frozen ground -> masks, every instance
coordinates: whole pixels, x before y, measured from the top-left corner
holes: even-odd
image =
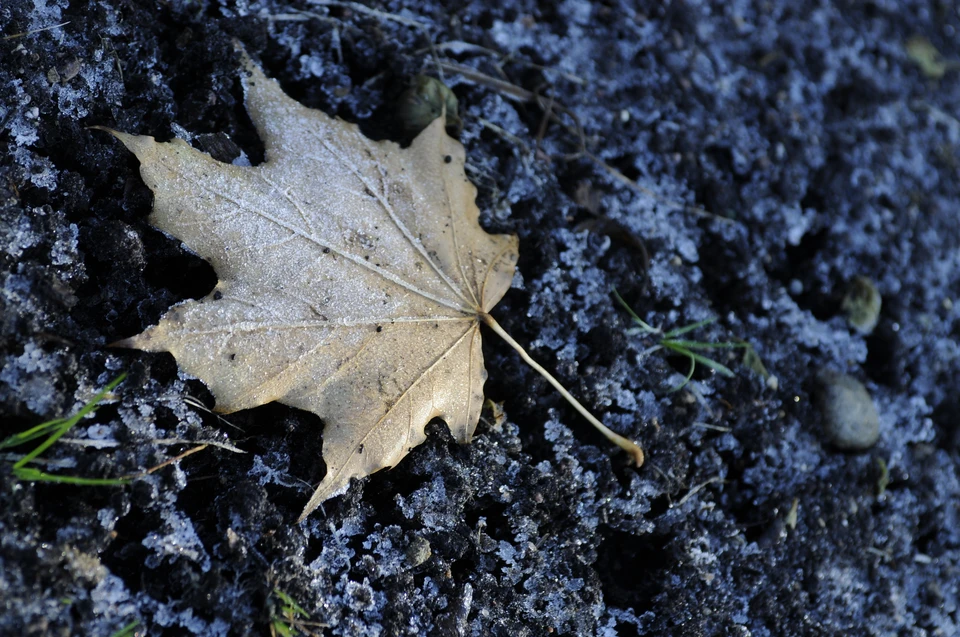
[[[141,472],[206,441],[229,442],[247,454],[212,446],[122,488],[14,482],[11,465],[22,449],[0,450],[0,633],[15,635],[108,635],[137,620],[140,635],[267,635],[282,591],[299,603],[324,635],[618,636],[663,635],[956,635],[958,631],[960,404],[958,335],[960,110],[960,14],[951,2],[584,2],[377,2],[373,13],[335,2],[4,0],[0,12],[0,438],[72,411],[123,370],[130,374],[112,401],[44,455],[60,473],[103,478]],[[360,482],[301,526],[292,523],[322,473],[322,423],[311,415],[272,404],[221,420],[186,401],[213,402],[200,382],[180,377],[171,356],[108,349],[105,345],[154,323],[170,304],[206,294],[216,281],[210,267],[146,224],[152,200],[131,156],[93,124],[164,138],[182,136],[221,159],[262,160],[262,149],[242,108],[232,38],[238,38],[291,95],[308,105],[361,123],[371,135],[398,137],[392,106],[408,78],[444,59],[533,92],[579,119],[588,152],[657,195],[640,194],[580,153],[575,129],[554,122],[542,129],[543,108],[448,70],[444,77],[459,99],[468,158],[488,228],[520,235],[522,276],[495,312],[499,321],[612,427],[644,444],[649,462],[636,471],[503,344],[487,338],[488,398],[505,403],[505,423],[482,422],[474,445],[459,448],[442,425],[397,468]],[[693,336],[709,341],[749,340],[778,382],[770,383],[738,362],[740,353],[712,352],[736,371],[734,379],[700,371],[683,391],[670,393],[686,363],[643,353],[653,342],[628,332],[629,318],[611,299],[613,285],[650,324],[672,327],[718,316]],[[862,380],[879,412],[880,440],[867,452],[847,455],[829,447],[814,397],[816,375],[827,368]],[[856,275],[872,278],[884,299],[878,325],[868,337],[849,326],[840,308],[845,287]],[[919,34],[947,60],[942,77],[911,60],[907,42]]]

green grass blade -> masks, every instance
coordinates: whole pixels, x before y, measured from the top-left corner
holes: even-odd
[[[714,360],[699,354],[684,347],[671,343],[663,342],[664,346],[668,349],[676,353],[687,357],[698,363],[702,364],[707,367],[716,371],[722,375],[729,377],[735,376],[734,372],[724,365]]]
[[[71,418],[63,421],[55,427],[53,433],[44,441],[14,464],[14,469],[20,469],[40,455],[40,454],[51,446],[70,429],[76,424],[77,420],[75,418]]]
[[[876,486],[877,490],[877,497],[879,498],[883,496],[890,482],[890,475],[888,466],[885,460],[881,457],[877,457],[876,460],[880,473]]]
[[[8,437],[0,442],[0,449],[15,447],[35,439],[40,438],[55,432],[57,428],[68,420],[64,418],[60,418],[42,423],[31,428]]]
[[[286,604],[293,604],[295,603],[292,597],[287,594],[279,589],[275,588],[272,593],[279,599]]]
[[[673,393],[680,390],[688,384],[692,378],[696,365],[695,359],[691,356],[689,356],[690,364],[690,368],[683,382],[671,388],[667,393]],[[684,353],[678,351],[678,353]]]
[[[111,479],[87,478],[72,476],[63,476],[46,473],[32,467],[15,467],[13,471],[15,477],[20,480],[26,481],[43,482],[47,482],[80,486],[122,486],[130,483],[130,479]]]
[[[653,334],[658,333],[658,329],[654,328],[642,320],[619,294],[615,287],[611,289],[612,293],[617,301],[629,314],[634,322],[641,326],[641,327],[646,333]]]
[[[686,350],[686,354],[693,358],[697,362],[709,368],[726,377],[733,377],[735,376],[734,372],[724,365],[714,360],[693,352]]]
[[[278,589],[274,589],[274,593],[285,605],[285,611],[288,607],[291,612],[304,617],[309,617],[309,615],[291,596]]]
[[[140,620],[133,620],[133,621],[124,626],[120,629],[112,634],[111,637],[132,637],[135,633],[136,627],[140,625]]]
[[[44,441],[34,449],[14,464],[14,469],[19,469],[37,457],[52,445],[84,417],[96,410],[100,401],[126,378],[126,373],[121,373],[118,377],[109,383],[106,387],[83,406],[78,412],[68,419],[60,419],[60,423],[55,427],[53,433]]]
[[[717,321],[716,317],[708,319],[670,330],[662,335],[664,339],[672,339],[673,337],[681,335]]]
[[[282,620],[278,618],[274,618],[272,622],[272,627],[275,633],[281,637],[293,637],[293,633],[290,627]]]
[[[745,342],[745,351],[741,361],[745,366],[766,379],[770,378],[771,374],[766,368],[756,349],[749,342]]]

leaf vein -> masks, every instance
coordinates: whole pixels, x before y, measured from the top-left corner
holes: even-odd
[[[425,371],[420,374],[417,378],[401,395],[393,404],[368,430],[364,435],[353,447],[349,457],[353,456],[356,452],[378,428],[383,422],[409,395],[411,391],[417,387],[424,378],[431,376],[431,372],[449,356],[472,331],[479,330],[479,325],[475,324],[472,328],[466,331],[448,348],[437,357]],[[333,484],[337,483],[342,475],[349,468],[349,463],[344,463],[341,467],[332,477]],[[325,476],[324,482],[328,481],[331,476]],[[355,355],[353,360],[357,360]]]
[[[353,320],[306,321],[299,323],[280,323],[248,322],[232,323],[224,327],[201,330],[190,328],[186,328],[182,330],[170,330],[169,334],[188,337],[197,336],[208,336],[234,332],[255,332],[292,330],[316,328],[335,330],[335,329],[365,326],[372,326],[395,323],[475,322],[476,318],[471,316],[455,317],[434,316],[432,317],[378,317]]]
[[[221,198],[250,213],[267,220],[300,236],[312,242],[321,248],[326,248],[359,266],[394,284],[439,304],[462,312],[467,309],[448,300],[437,296],[419,288],[415,285],[381,268],[378,268],[357,256],[325,243],[316,236],[309,233],[300,228],[266,212],[256,209],[222,193],[216,191],[197,180],[183,175],[184,179],[190,181],[199,188],[215,196]],[[169,170],[173,170],[171,166],[166,166]]]
[[[349,167],[350,171],[354,174],[376,199],[391,220],[411,245],[430,266],[443,281],[452,292],[469,306],[469,301],[462,292],[448,276],[430,257],[424,246],[410,231],[406,226],[396,215],[392,206],[386,198],[385,193],[381,194],[367,179],[357,165],[335,149],[324,139],[318,136],[314,132],[310,131],[314,139],[318,142],[340,162]],[[307,158],[321,164],[320,159],[308,155]]]

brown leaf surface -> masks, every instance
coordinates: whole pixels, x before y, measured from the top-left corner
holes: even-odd
[[[119,345],[172,353],[182,369],[204,381],[216,397],[218,411],[227,413],[275,401],[318,414],[325,422],[323,453],[328,472],[301,515],[302,520],[323,501],[346,490],[350,480],[394,465],[425,438],[424,427],[432,417],[444,419],[458,442],[469,442],[479,419],[485,377],[479,323],[508,290],[517,262],[517,240],[514,236],[488,234],[479,227],[475,188],[464,175],[464,147],[446,135],[442,117],[430,124],[407,149],[365,138],[356,126],[305,107],[284,94],[277,83],[251,64],[244,85],[247,109],[266,148],[266,160],[255,168],[224,164],[178,140],[159,144],[151,137],[114,133],[141,161],[141,175],[156,197],[150,224],[175,237],[213,265],[220,281],[207,298],[177,304],[155,326]]]

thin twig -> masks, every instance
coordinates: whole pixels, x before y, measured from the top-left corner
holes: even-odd
[[[701,490],[712,483],[723,482],[723,478],[716,476],[694,487],[677,502],[676,506],[681,506],[689,499]]]
[[[448,71],[458,73],[468,80],[478,85],[485,86],[494,90],[506,97],[522,103],[533,103],[549,114],[549,119],[556,121],[566,128],[570,134],[574,135],[578,139],[579,148],[577,152],[557,157],[568,162],[574,160],[586,153],[586,141],[582,126],[576,114],[571,110],[540,94],[515,85],[507,81],[491,77],[470,67],[447,61],[441,61],[441,67]],[[572,127],[568,126],[565,122],[553,114],[554,110],[569,117],[573,123]]]
[[[462,41],[449,41],[435,45],[437,50],[454,54],[465,53],[475,53],[498,58],[501,64],[508,62],[542,71],[555,73],[576,84],[583,86],[587,84],[586,80],[574,74],[557,69],[553,67],[537,64],[527,60],[506,55],[498,51],[479,45]]]
[[[304,10],[296,10],[296,13],[290,13],[272,14],[266,17],[268,20],[274,22],[304,22],[312,20],[316,20],[332,24],[338,25],[342,22],[335,18]]]
[[[153,473],[169,465],[177,462],[193,454],[205,449],[210,445],[206,444],[202,444],[198,446],[187,450],[178,455],[144,471],[139,473],[127,476],[123,479],[135,479],[144,477]]]
[[[425,31],[428,30],[428,25],[413,19],[377,10],[363,5],[356,2],[337,0],[310,0],[310,5],[321,6],[333,6],[350,9],[357,12],[375,17],[379,19],[393,21],[420,29]]]
[[[453,62],[441,60],[440,65],[444,70],[462,75],[466,79],[476,84],[489,87],[505,97],[520,102],[536,102],[536,96],[533,92],[515,85],[509,82],[491,77],[470,67]]]
[[[124,79],[121,61],[117,52],[112,42],[109,38],[106,38],[100,35],[101,43],[106,51],[107,46],[112,54],[115,61],[121,83],[124,83]]]
[[[225,424],[239,431],[243,432],[243,429],[232,423],[221,415],[214,412],[208,408],[198,399],[192,396],[188,395],[184,397],[184,403],[212,415]]]
[[[586,149],[586,141],[582,126],[576,114],[568,108],[554,102],[552,97],[548,98],[503,80],[492,77],[470,67],[450,61],[440,61],[442,69],[459,74],[469,81],[492,89],[509,99],[524,103],[535,103],[548,114],[544,117],[564,123],[551,112],[554,110],[567,116],[575,123],[573,134],[577,137],[580,149],[576,152],[560,158],[569,161],[582,156],[588,159],[624,185],[659,202],[683,211],[729,223],[736,223],[732,219],[712,213],[700,207],[670,200],[639,184],[605,162]]]
[[[244,454],[248,452],[229,444],[216,441],[200,440],[196,441],[177,438],[171,438],[167,439],[152,439],[147,442],[161,446],[170,446],[184,444],[203,444],[220,448],[236,453]],[[120,447],[121,443],[115,440],[101,440],[69,438],[61,438],[60,442],[76,446],[99,449]]]
[[[479,123],[496,134],[520,147],[525,153],[530,154],[532,149],[521,139],[497,125],[483,118],[478,118]]]
[[[667,483],[667,485],[672,487],[672,484],[676,482],[675,478],[671,476],[666,474],[655,462],[651,462],[647,465],[651,468]],[[667,493],[668,498],[670,497],[670,493]]]
[[[4,37],[1,39],[5,41],[8,40],[17,39],[38,33],[57,29],[70,24],[70,20],[56,25],[35,29],[30,31],[13,34]]]
[[[414,19],[370,8],[355,2],[336,0],[309,0],[312,5],[329,7],[333,6],[350,9],[358,13],[367,15],[381,20],[392,21],[418,29],[423,33],[427,40],[430,52],[436,66],[440,80],[444,81],[443,71],[434,40],[428,25]],[[294,10],[295,14],[277,14],[283,19],[288,20],[295,19],[291,17],[297,13],[313,18],[328,21],[335,19],[308,11]],[[338,55],[342,58],[339,48],[339,34],[337,40]]]
[[[245,454],[247,452],[228,443],[207,440],[193,441],[176,438],[168,439],[156,439],[149,441],[161,446],[170,446],[180,444],[200,444],[220,448],[234,453]]]
[[[553,114],[553,109],[555,101],[554,96],[551,94],[544,109],[544,114],[538,127],[536,138],[536,147],[539,152],[542,146],[542,142],[545,136],[549,122],[552,118]]]
[[[694,422],[692,426],[723,432],[731,432],[732,428],[724,426],[716,425],[711,424],[703,422]]]
[[[59,442],[70,445],[98,449],[115,448],[120,446],[120,442],[113,440],[100,440],[88,439],[66,438],[61,438]]]

